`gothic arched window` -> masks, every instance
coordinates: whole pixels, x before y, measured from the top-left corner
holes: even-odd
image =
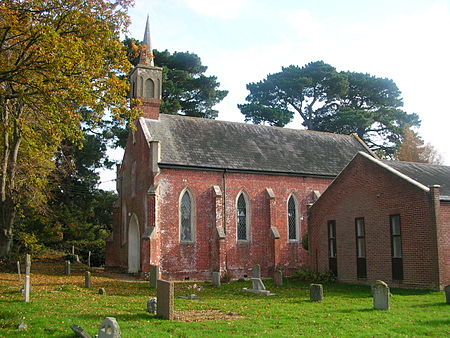
[[[249,239],[249,211],[248,213],[249,208],[248,201],[245,194],[242,191],[238,198],[237,203],[237,241],[245,241]]]
[[[182,196],[180,203],[180,240],[189,242],[194,240],[194,205],[192,197],[189,191],[185,190]]]
[[[298,211],[297,202],[294,196],[292,194],[288,200],[288,239],[291,240],[298,240],[299,238],[298,216]]]
[[[153,98],[155,97],[154,92],[154,83],[152,79],[147,79],[145,82],[145,93],[144,97],[147,98]]]

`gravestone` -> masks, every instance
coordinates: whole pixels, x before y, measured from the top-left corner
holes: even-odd
[[[26,266],[25,273],[26,275],[30,275],[31,267],[31,258],[30,254],[27,254],[26,257]]]
[[[88,264],[88,267],[92,266],[91,265],[91,251],[89,251],[88,254],[88,262],[87,260]]]
[[[77,336],[78,337],[87,338],[91,338],[91,336],[80,326],[76,324],[72,324],[70,327],[74,332]]]
[[[282,286],[283,284],[283,278],[282,271],[280,270],[275,270],[274,275],[274,281],[276,286]]]
[[[28,275],[25,276],[24,294],[24,301],[28,303],[30,300],[30,276]]]
[[[150,265],[150,287],[153,288],[157,288],[157,281],[159,278],[159,266],[157,265]]]
[[[98,331],[98,338],[117,338],[121,337],[120,327],[119,326],[115,318],[111,317],[106,317],[104,321],[100,324]]]
[[[106,291],[105,288],[99,288],[99,294],[102,295],[106,295]]]
[[[70,275],[71,273],[71,264],[70,260],[66,260],[65,263],[65,273],[66,275]]]
[[[72,255],[75,255],[75,251],[74,246],[72,246],[72,250],[71,251]]]
[[[212,284],[215,286],[221,286],[220,273],[221,272],[213,272],[212,275]]]
[[[269,292],[271,291],[266,290],[266,288],[264,284],[260,278],[252,278],[251,277],[253,289],[243,288],[243,291],[259,294],[263,294],[269,296],[275,295]]]
[[[166,281],[162,280],[157,280],[157,316],[161,317],[161,318],[169,320],[173,320],[174,296],[174,286],[173,282]]]
[[[372,291],[373,289],[373,303],[374,309],[379,310],[389,310],[390,308],[390,290],[388,286],[385,282],[381,281],[376,281],[373,286]]]
[[[22,323],[18,325],[18,330],[27,330],[27,328],[28,328],[26,323],[22,322]]]
[[[85,274],[85,287],[87,288],[91,288],[91,273],[90,271],[86,271]]]
[[[259,264],[256,264],[253,268],[252,274],[253,278],[261,278],[261,268]]]
[[[446,303],[449,304],[450,304],[450,285],[447,285],[444,290],[445,291],[446,299]]]
[[[147,303],[147,310],[149,313],[156,314],[157,312],[157,298],[153,297],[155,298],[150,298]]]
[[[323,288],[322,284],[310,284],[310,300],[313,301],[322,301],[324,298],[323,292]]]
[[[17,261],[17,265],[18,277],[19,281],[21,281],[21,274],[20,261]]]

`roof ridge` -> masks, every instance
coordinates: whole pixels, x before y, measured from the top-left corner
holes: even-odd
[[[214,122],[233,124],[250,126],[257,128],[273,128],[279,130],[285,130],[299,132],[316,133],[339,136],[342,137],[353,138],[353,134],[341,134],[323,131],[312,130],[304,129],[289,128],[277,126],[270,126],[251,123],[224,120],[210,119],[198,117],[182,115],[168,114],[161,113],[160,116],[170,117],[177,117],[202,121]]]
[[[430,163],[418,162],[410,161],[394,160],[390,160],[384,159],[381,161],[392,163],[392,162],[410,164],[422,166],[427,166],[444,167],[450,167],[449,165],[439,164]]]

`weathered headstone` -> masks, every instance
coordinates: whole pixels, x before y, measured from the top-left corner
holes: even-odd
[[[99,294],[102,295],[106,295],[106,291],[105,288],[99,288]]]
[[[79,255],[75,255],[75,261],[76,263],[80,263]]]
[[[121,337],[120,327],[119,326],[115,318],[111,317],[106,317],[104,321],[100,324],[98,331],[98,338],[117,338]]]
[[[80,326],[76,324],[72,324],[70,327],[74,332],[77,336],[78,337],[87,338],[91,338],[91,336]]]
[[[313,301],[322,301],[324,298],[323,292],[323,288],[322,284],[310,284],[310,300]]]
[[[89,268],[91,265],[91,251],[89,251],[88,254],[88,262],[87,260],[88,264]]]
[[[150,298],[147,303],[147,310],[149,313],[156,314],[157,312],[157,299],[155,296],[154,298]]]
[[[90,271],[86,271],[85,274],[85,287],[87,288],[91,288],[91,273]]]
[[[65,273],[66,275],[70,275],[71,273],[71,264],[70,260],[66,260],[65,263]]]
[[[373,291],[373,301],[374,309],[379,310],[389,310],[390,308],[390,290],[388,286],[385,282],[377,280],[374,284],[372,289]]]
[[[260,294],[263,294],[269,296],[275,295],[269,292],[271,291],[266,290],[266,288],[264,284],[260,278],[251,278],[252,282],[252,289],[244,288],[243,287],[243,291]]]
[[[25,273],[26,275],[30,275],[31,267],[31,258],[30,254],[27,254],[26,257],[26,264]]]
[[[75,255],[75,251],[74,246],[72,246],[72,250],[71,251],[72,255]]]
[[[150,287],[155,288],[157,288],[157,281],[159,278],[159,266],[157,265],[150,265]]]
[[[24,294],[24,301],[28,303],[30,300],[30,276],[28,275],[25,276]]]
[[[447,285],[444,289],[446,297],[446,303],[449,304],[450,304],[450,285]]]
[[[253,273],[252,271],[253,278],[261,278],[261,268],[259,264],[256,264],[253,268]]]
[[[174,296],[174,286],[173,282],[166,281],[162,280],[158,280],[157,283],[157,316],[161,317],[161,318],[169,320],[173,320]]]
[[[221,286],[220,273],[221,272],[213,272],[212,275],[212,284],[215,286]]]
[[[282,286],[283,284],[283,278],[282,271],[280,270],[275,270],[274,275],[274,281],[276,286]]]
[[[26,323],[22,322],[18,325],[18,330],[27,330],[27,328],[28,328]]]
[[[20,261],[17,261],[17,265],[18,277],[19,281],[21,281],[21,274]]]

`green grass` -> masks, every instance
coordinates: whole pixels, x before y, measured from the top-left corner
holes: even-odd
[[[167,321],[159,319],[145,311],[147,299],[155,295],[155,290],[150,289],[147,283],[134,283],[117,281],[109,278],[93,275],[93,289],[83,289],[83,275],[63,276],[53,272],[32,275],[33,291],[30,303],[24,303],[19,289],[21,285],[14,274],[0,273],[0,336],[74,337],[70,325],[74,323],[80,325],[93,337],[97,332],[98,326],[106,316],[115,317],[120,325],[123,337],[166,337],[171,336],[190,337],[256,336],[330,336],[334,337],[355,336],[450,336],[450,305],[445,304],[445,296],[443,292],[392,289],[391,311],[376,311],[372,309],[372,300],[369,287],[337,284],[324,285],[325,301],[318,303],[309,302],[309,285],[288,280],[283,287],[276,287],[271,280],[264,281],[268,289],[277,295],[270,297],[241,292],[243,287],[250,287],[250,282],[241,281],[223,285],[218,289],[204,282],[204,290],[195,292],[200,300],[175,299],[175,310],[203,310],[212,309],[237,313],[244,317],[237,319],[208,320],[195,322]],[[193,293],[188,287],[191,283],[177,283],[176,288],[176,297]],[[20,331],[16,328],[23,318],[28,327],[28,331]],[[107,296],[97,294],[99,286],[106,288]]]

